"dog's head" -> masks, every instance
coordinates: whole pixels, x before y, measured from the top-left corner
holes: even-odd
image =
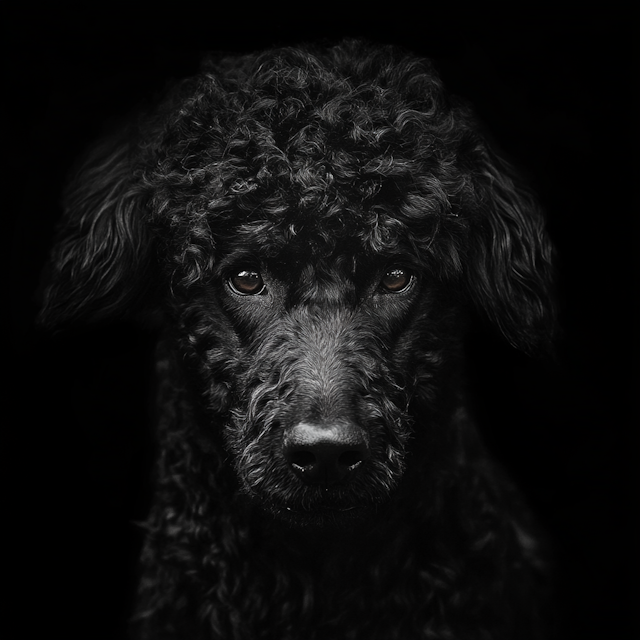
[[[517,184],[512,170],[489,149],[468,109],[448,98],[428,62],[347,42],[328,50],[288,49],[205,65],[202,74],[179,85],[153,114],[94,150],[69,188],[66,213],[52,258],[53,271],[42,318],[53,326],[84,318],[103,319],[147,303],[163,310],[173,343],[210,421],[224,422],[224,439],[244,491],[282,515],[301,521],[346,515],[384,500],[400,482],[406,465],[415,407],[421,406],[421,422],[437,425],[460,339],[465,308],[480,310],[515,347],[531,352],[549,340],[553,319],[548,298],[551,249],[544,232],[542,217],[532,197]]]

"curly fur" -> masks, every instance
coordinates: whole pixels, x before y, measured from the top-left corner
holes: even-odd
[[[393,49],[346,42],[328,49],[284,48],[255,55],[206,61],[200,74],[177,85],[160,104],[98,147],[87,158],[66,193],[66,212],[52,256],[53,274],[42,315],[43,322],[56,327],[82,320],[101,320],[148,307],[162,313],[164,330],[158,352],[160,453],[155,500],[148,520],[135,629],[140,638],[310,639],[335,638],[541,638],[537,573],[542,565],[526,514],[510,485],[488,459],[466,408],[462,342],[470,319],[480,313],[517,348],[532,353],[548,345],[555,324],[549,297],[552,252],[538,207],[511,168],[488,147],[469,108],[448,96],[429,63]],[[324,486],[303,481],[282,454],[292,427],[301,420],[357,429],[366,443],[367,458],[347,480]],[[259,271],[266,286],[258,295],[240,296],[229,287],[229,277],[247,265]],[[390,267],[399,265],[413,276],[409,286],[398,292],[383,291],[379,284]]]

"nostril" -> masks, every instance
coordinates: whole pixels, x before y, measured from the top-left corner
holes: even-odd
[[[353,450],[344,452],[339,456],[338,461],[339,465],[346,468],[350,470],[355,469],[363,460],[363,454],[359,451]]]
[[[287,459],[290,464],[303,470],[313,467],[316,463],[316,456],[312,452],[303,450],[294,450],[288,452]]]

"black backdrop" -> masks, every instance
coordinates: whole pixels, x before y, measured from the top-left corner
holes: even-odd
[[[470,8],[461,3],[436,8],[427,3],[393,4],[392,11],[372,3],[364,13],[323,5],[318,16],[312,4],[276,14],[246,7],[224,10],[211,3],[178,3],[146,12],[134,5],[44,11],[32,5],[9,18],[4,97],[4,223],[11,237],[7,277],[12,323],[8,336],[8,378],[3,450],[6,469],[4,528],[12,535],[4,548],[14,585],[15,607],[11,607],[26,638],[47,630],[66,638],[120,638],[129,609],[141,536],[133,522],[144,518],[149,490],[153,337],[133,326],[119,325],[56,336],[42,335],[33,328],[34,294],[57,216],[60,188],[75,157],[107,126],[175,78],[195,72],[202,50],[249,51],[275,45],[348,35],[397,44],[434,59],[448,88],[472,101],[500,146],[530,178],[548,212],[550,232],[558,248],[563,333],[558,364],[531,362],[487,337],[473,345],[480,418],[487,441],[518,481],[539,517],[556,541],[560,563],[558,596],[564,638],[630,638],[638,617],[638,424],[637,347],[638,195],[637,56],[630,27],[632,14],[613,5],[574,12],[561,8]]]

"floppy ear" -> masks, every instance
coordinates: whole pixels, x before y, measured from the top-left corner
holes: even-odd
[[[534,198],[529,192],[518,185],[513,169],[486,147],[483,151],[481,170],[476,182],[479,198],[479,208],[472,224],[467,279],[470,297],[485,316],[496,325],[514,347],[532,353],[550,348],[555,325],[555,312],[552,291],[552,266],[553,248],[546,234],[542,212]]]
[[[59,225],[49,264],[45,271],[44,301],[39,320],[44,325],[54,327],[81,320],[98,320],[122,314],[138,299],[144,285],[150,250],[144,218],[144,198],[142,190],[133,181],[129,144],[125,136],[105,140],[91,152],[66,190],[64,198],[64,215]]]

